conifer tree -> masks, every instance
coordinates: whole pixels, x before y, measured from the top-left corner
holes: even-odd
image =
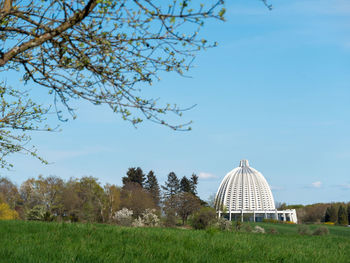
[[[140,185],[142,188],[145,180],[145,176],[141,168],[139,167],[136,168],[129,168],[127,172],[127,176],[122,178],[123,186],[124,187],[129,183],[134,183]]]
[[[350,225],[350,203],[348,203],[347,208],[348,222]]]
[[[346,209],[342,204],[339,208],[338,213],[338,223],[341,225],[348,225],[349,221],[348,223],[348,217]]]
[[[154,174],[155,173],[151,170],[147,175],[147,177],[144,187],[151,195],[153,199],[156,206],[159,206],[160,198],[160,189],[157,178],[156,177]]]
[[[197,195],[197,191],[198,177],[196,174],[192,174],[190,183],[191,187],[191,192],[193,195]]]
[[[185,176],[181,179],[180,184],[181,193],[182,192],[192,193],[192,185],[190,180]]]
[[[324,217],[325,221],[324,219],[325,222],[330,222],[330,216],[331,210],[330,212],[330,207],[327,207],[325,214],[325,219]]]
[[[166,220],[165,224],[169,226],[171,226],[175,225],[176,221],[176,210],[177,202],[176,197],[179,192],[180,194],[180,182],[178,178],[174,172],[170,172],[164,186],[161,187],[164,191],[164,197],[163,201],[164,207],[164,211],[166,215]]]
[[[174,172],[170,172],[168,175],[167,181],[166,181],[164,186],[162,186],[163,191],[164,189],[164,194],[165,198],[173,197],[174,196],[180,192],[180,183],[178,178]]]
[[[338,209],[336,205],[332,204],[329,210],[329,221],[332,222],[336,223],[338,219]]]

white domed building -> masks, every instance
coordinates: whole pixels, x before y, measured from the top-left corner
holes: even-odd
[[[245,220],[249,221],[260,222],[264,219],[275,219],[285,221],[289,221],[297,223],[297,217],[295,209],[278,211],[275,207],[274,199],[270,188],[266,180],[262,174],[250,166],[248,160],[241,160],[239,166],[231,171],[225,176],[220,185],[215,198],[215,206],[218,213],[219,217],[223,216],[230,220]]]

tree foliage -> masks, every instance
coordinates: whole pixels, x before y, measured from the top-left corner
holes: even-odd
[[[143,187],[144,182],[145,180],[145,176],[141,168],[140,167],[134,168],[129,168],[127,172],[126,177],[123,177],[122,180],[124,187],[128,184],[137,184],[142,187]]]
[[[165,198],[169,198],[174,196],[180,192],[180,182],[177,176],[174,172],[170,172],[168,175],[167,180],[162,188],[164,191],[164,196]]]
[[[191,188],[190,192],[194,195],[197,195],[197,189],[198,181],[199,177],[195,174],[193,173],[190,180],[190,190]]]
[[[36,103],[32,94],[25,92],[34,87],[45,88],[52,95],[54,108],[60,120],[67,120],[67,111],[73,118],[77,117],[71,101],[81,99],[96,105],[106,105],[124,119],[136,125],[146,119],[169,127],[175,130],[189,130],[190,122],[178,124],[170,123],[166,120],[164,115],[170,112],[180,117],[187,108],[182,109],[175,104],[159,105],[158,98],[147,98],[141,91],[160,79],[159,72],[175,72],[182,75],[191,68],[193,60],[198,52],[203,49],[216,46],[216,42],[211,43],[200,37],[200,30],[208,19],[224,20],[223,0],[209,0],[202,4],[184,0],[166,0],[162,1],[144,0],[87,0],[63,1],[59,0],[29,1],[3,0],[0,4],[0,71],[2,78],[0,85],[0,166],[9,168],[13,165],[5,161],[6,156],[15,152],[29,153],[43,162],[47,162],[38,156],[35,148],[27,146],[30,137],[27,132],[34,130],[52,130],[48,127],[39,125],[45,118],[50,109],[50,105],[43,106]],[[25,88],[20,85],[15,89],[7,85],[5,77],[9,74],[19,75]]]
[[[191,192],[191,183],[189,179],[188,180],[186,176],[185,176],[181,179],[180,184],[180,188],[182,192],[187,192],[187,193]]]
[[[16,185],[12,183],[9,179],[2,177],[0,177],[0,203],[2,202],[7,203],[10,207],[11,209],[15,209],[16,205],[21,201],[20,195]]]
[[[182,111],[175,105],[158,106],[155,99],[142,98],[139,93],[140,89],[158,79],[158,71],[174,71],[182,75],[190,68],[194,57],[199,50],[217,45],[208,43],[208,41],[199,37],[199,32],[205,20],[212,18],[223,20],[224,13],[223,0],[210,0],[201,4],[185,0],[175,1],[127,0],[117,1],[109,0],[67,1],[52,0],[44,1],[19,1],[5,0],[0,13],[1,23],[0,38],[3,42],[3,50],[0,59],[0,71],[22,71],[24,83],[35,83],[48,89],[54,96],[56,102],[60,101],[73,115],[74,111],[68,100],[80,98],[95,104],[106,104],[115,112],[120,113],[122,118],[136,124],[142,121],[142,117],[175,129],[184,129],[182,125],[170,125],[159,116],[167,112],[172,112],[179,115]]]
[[[160,189],[157,178],[156,177],[153,171],[151,171],[147,174],[147,178],[146,181],[144,185],[144,189],[148,191],[151,195],[153,199],[156,206],[158,207],[160,204]]]
[[[338,223],[341,225],[347,225],[349,224],[348,219],[347,210],[346,212],[346,207],[343,205],[342,204],[339,208],[338,213]]]
[[[185,224],[189,216],[200,209],[201,206],[200,199],[192,194],[193,193],[186,192],[182,192],[175,196],[176,202],[175,200],[176,206],[176,210],[175,208],[176,214],[180,216],[183,225]]]
[[[0,203],[0,220],[8,220],[17,219],[19,218],[18,213],[14,210],[10,209],[9,205],[5,203]]]
[[[7,162],[6,157],[11,154],[21,152],[19,153],[29,154],[37,158],[43,163],[47,163],[47,161],[37,155],[37,151],[34,146],[28,146],[30,139],[31,139],[27,132],[35,130],[38,131],[51,131],[55,130],[45,125],[41,125],[42,121],[46,120],[46,116],[50,108],[46,108],[34,102],[28,98],[28,92],[16,90],[10,87],[6,87],[4,83],[0,81],[0,167],[9,169],[14,166],[12,164]]]
[[[168,180],[165,185],[165,197],[164,202],[159,202],[160,192],[157,178],[153,171],[148,172],[146,181],[142,185],[140,184],[145,178],[141,168],[130,168],[125,179],[125,183],[123,187],[109,184],[101,185],[97,179],[91,176],[87,176],[79,178],[71,178],[68,180],[63,180],[55,176],[44,177],[40,175],[36,178],[30,178],[23,182],[19,188],[8,179],[0,177],[0,203],[4,203],[12,211],[22,219],[30,220],[51,221],[88,222],[110,223],[117,222],[116,212],[127,209],[133,212],[129,224],[134,220],[136,225],[155,225],[152,223],[146,223],[157,219],[162,213],[166,215],[166,225],[174,225],[179,218],[185,223],[188,217],[195,212],[202,206],[201,200],[190,192],[186,192],[180,191],[180,183],[175,173],[169,173]]]

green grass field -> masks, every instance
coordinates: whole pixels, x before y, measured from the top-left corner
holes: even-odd
[[[302,236],[297,234],[297,226],[293,225],[271,224],[259,224],[267,230],[272,227],[278,230],[279,234],[264,234],[190,230],[158,228],[128,228],[108,225],[94,224],[80,224],[29,222],[22,221],[0,221],[0,262],[36,262],[124,262],[331,262],[350,262],[350,228],[330,226],[330,234],[326,236]]]

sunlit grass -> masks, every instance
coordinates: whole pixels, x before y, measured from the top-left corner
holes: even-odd
[[[175,229],[159,228],[128,228],[108,225],[94,224],[71,224],[13,221],[0,221],[0,262],[153,262],[349,262],[350,256],[350,228],[330,226],[330,236],[301,236],[296,233],[297,226],[293,225],[267,224],[259,224],[266,229],[272,227],[278,230],[279,234],[263,234]]]

